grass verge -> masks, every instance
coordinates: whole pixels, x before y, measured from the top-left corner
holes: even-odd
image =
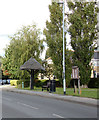
[[[93,88],[83,88],[81,89],[81,93],[79,96],[78,92],[78,88],[77,91],[77,93],[74,93],[74,88],[66,88],[66,95],[76,96],[81,97],[85,97],[90,98],[99,99],[99,89]],[[63,88],[61,88],[57,87],[56,90],[57,91],[52,93],[55,94],[61,94],[62,96],[63,92]],[[32,91],[42,91],[42,88],[40,87],[34,87],[34,90]],[[30,90],[30,87],[26,87],[26,88],[23,89],[25,90]],[[45,89],[43,92],[47,92]],[[20,89],[22,89],[21,87]]]

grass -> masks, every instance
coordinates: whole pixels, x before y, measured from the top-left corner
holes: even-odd
[[[78,90],[77,88],[77,93],[74,93],[74,88],[66,88],[66,95],[76,96],[81,97],[85,97],[90,98],[99,99],[99,92],[98,94],[99,90],[99,89],[93,88],[82,88],[81,91],[81,95],[78,94]],[[56,90],[57,91],[52,93],[54,94],[63,94],[63,88],[61,88],[57,87]],[[42,91],[42,88],[40,87],[34,87],[34,90],[32,91]],[[25,90],[30,90],[30,88],[28,87],[26,88],[23,89]],[[47,92],[45,89],[43,92]],[[22,89],[21,87],[20,89]]]
[[[78,91],[77,89],[77,93],[74,93],[74,89],[72,88],[67,88],[66,91],[66,95],[77,96],[81,97],[85,97],[90,98],[99,99],[98,90],[97,89],[83,88],[81,90],[81,94],[79,96]],[[58,94],[63,94],[63,88],[57,88],[55,93]]]

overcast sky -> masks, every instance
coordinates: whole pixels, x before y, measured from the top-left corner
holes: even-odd
[[[22,25],[28,25],[34,23],[36,23],[37,27],[41,29],[42,32],[45,26],[46,28],[46,20],[49,20],[49,15],[50,15],[48,7],[49,4],[51,4],[51,0],[0,0],[0,55],[4,56],[4,51],[3,49],[7,46],[5,45],[9,44],[10,38],[9,40],[8,35],[13,35],[17,30],[21,28]]]
[[[51,0],[0,0],[0,55],[3,55],[4,53],[3,49],[6,45],[7,44],[8,44],[10,40],[8,39],[8,35],[13,35],[19,28],[23,25],[28,25],[34,23],[36,23],[37,27],[41,29],[42,31],[45,26],[45,23],[48,18],[49,20],[49,11],[48,6],[51,2]]]

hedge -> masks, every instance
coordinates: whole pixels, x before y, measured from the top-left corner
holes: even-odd
[[[99,88],[99,78],[91,78],[88,84],[88,88]]]
[[[18,80],[17,85],[18,87],[19,85],[22,89],[22,82],[24,82],[24,87],[29,87],[30,85],[30,80]]]
[[[17,84],[18,80],[10,80],[10,84],[13,86],[17,86]]]
[[[43,85],[47,85],[47,82],[50,80],[38,80],[36,79],[34,83],[34,86],[38,87],[42,87]],[[17,82],[17,86],[22,88],[22,82],[24,82],[24,87],[29,87],[30,85],[30,80],[18,80]],[[61,87],[61,85],[59,81],[57,79],[56,81],[56,87]]]
[[[89,87],[87,88],[99,88],[99,78],[90,78],[90,80],[87,86]],[[70,86],[68,87],[74,87],[74,82],[73,78],[70,82]],[[75,83],[78,87],[78,80],[75,80]],[[81,82],[80,84],[82,85]]]
[[[42,85],[47,85],[47,82],[49,82],[49,80],[37,80],[34,84],[34,86],[38,87],[42,87]],[[61,87],[62,86],[60,82],[61,81],[56,80],[55,85],[57,87]]]

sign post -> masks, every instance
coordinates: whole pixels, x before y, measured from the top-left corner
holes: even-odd
[[[79,89],[78,93],[81,94],[80,83],[79,74],[79,70],[78,66],[73,66],[72,69],[72,79],[74,79],[74,93],[78,92],[77,91],[76,85],[75,84],[75,80],[78,80],[78,89]]]

